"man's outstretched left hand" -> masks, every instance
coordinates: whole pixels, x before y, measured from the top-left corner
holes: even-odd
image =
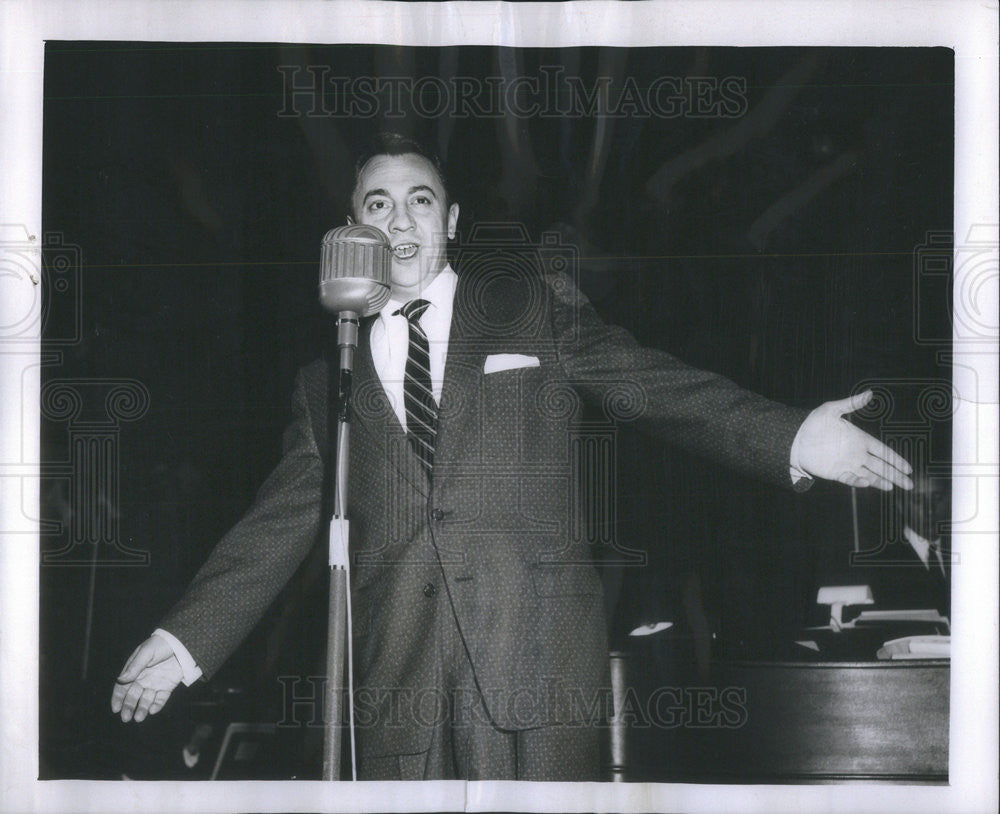
[[[800,427],[792,448],[792,466],[812,476],[840,482],[853,487],[873,487],[887,491],[897,486],[908,490],[914,488],[911,479],[912,468],[906,460],[887,446],[849,422],[844,416],[865,406],[871,400],[873,393],[869,390],[842,400],[826,402],[812,411]]]

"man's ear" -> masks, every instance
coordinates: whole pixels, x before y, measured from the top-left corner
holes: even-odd
[[[354,220],[352,216],[351,215],[347,215],[346,220],[347,225],[352,225],[354,224]]]
[[[453,203],[449,208],[447,222],[447,236],[450,240],[455,238],[457,225],[459,214],[459,206],[457,203]]]

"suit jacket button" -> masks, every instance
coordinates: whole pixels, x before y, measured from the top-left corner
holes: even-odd
[[[438,508],[433,511],[433,515],[432,515],[435,520],[440,522],[444,519],[445,513],[442,509]]]
[[[431,598],[435,596],[437,592],[436,586],[431,583],[426,583],[422,590],[425,597]]]

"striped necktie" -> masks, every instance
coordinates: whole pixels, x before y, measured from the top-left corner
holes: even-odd
[[[429,346],[427,336],[419,321],[429,306],[429,301],[417,299],[409,302],[393,314],[402,314],[409,322],[409,347],[404,376],[404,403],[407,425],[407,435],[418,457],[424,465],[429,475],[432,471],[437,420],[437,407],[433,395],[429,357]]]

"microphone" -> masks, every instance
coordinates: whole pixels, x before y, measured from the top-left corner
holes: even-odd
[[[333,313],[342,314],[349,311],[355,318],[370,316],[380,311],[390,299],[391,244],[384,232],[372,225],[350,224],[332,229],[323,238],[321,248],[319,295],[322,306]]]

